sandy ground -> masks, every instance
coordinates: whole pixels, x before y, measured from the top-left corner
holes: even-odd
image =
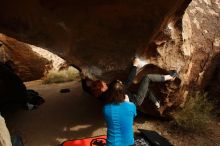
[[[30,82],[26,84],[28,88],[38,91],[40,95],[44,98],[46,102],[37,109],[30,111],[24,110],[14,111],[10,111],[10,116],[7,116],[7,124],[11,133],[16,133],[22,136],[25,146],[55,146],[61,142],[67,139],[73,139],[78,138],[98,135],[105,134],[106,129],[105,128],[104,120],[101,113],[101,104],[86,94],[82,92],[81,88],[79,83],[73,82],[58,84],[42,85],[40,81],[36,82]],[[69,93],[62,93],[58,92],[63,88],[68,88],[72,91]]]
[[[26,83],[27,88],[36,90],[45,99],[45,103],[35,110],[30,111],[21,109],[11,109],[6,111],[6,122],[11,134],[17,134],[21,136],[24,142],[25,146],[56,146],[60,143],[68,139],[76,139],[84,137],[89,137],[99,135],[106,135],[106,127],[102,113],[102,104],[97,100],[82,91],[80,82],[76,81],[65,83],[58,84],[42,85],[40,80]],[[212,131],[207,135],[201,135],[187,134],[176,131],[172,131],[169,127],[169,122],[150,118],[145,115],[136,117],[134,127],[135,131],[140,128],[157,131],[169,140],[173,144],[176,146],[186,146],[190,145],[203,146],[220,146],[220,123],[215,122],[211,125]],[[60,93],[60,89],[64,88],[69,88],[71,91],[68,93]]]

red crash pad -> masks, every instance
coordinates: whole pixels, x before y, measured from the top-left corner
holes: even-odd
[[[100,136],[87,138],[74,140],[69,140],[62,143],[62,146],[106,146],[106,140],[107,136],[106,135],[104,136]]]

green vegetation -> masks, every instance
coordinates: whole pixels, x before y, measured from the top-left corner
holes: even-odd
[[[79,71],[76,69],[72,67],[68,67],[67,69],[59,71],[55,71],[53,70],[49,71],[49,72],[43,79],[43,83],[45,84],[56,83],[60,83],[64,82],[73,81],[75,79],[77,78],[75,77],[79,77]]]
[[[174,116],[175,126],[178,126],[175,128],[180,128],[185,131],[204,132],[207,130],[207,124],[214,118],[215,114],[213,113],[214,105],[212,102],[207,99],[206,94],[199,94],[195,96],[188,96],[188,98],[183,108],[175,113]]]

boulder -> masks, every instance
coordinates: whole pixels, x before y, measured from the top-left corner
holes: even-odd
[[[51,63],[46,59],[42,57],[33,51],[29,45],[25,43],[19,41],[2,34],[0,34],[0,62],[5,63],[11,67],[14,71],[22,80],[23,81],[28,81],[35,80],[39,79],[44,76],[44,74],[47,68]]]

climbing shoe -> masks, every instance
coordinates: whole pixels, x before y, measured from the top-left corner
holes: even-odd
[[[171,70],[167,73],[174,78],[178,77],[178,74],[176,70]]]

